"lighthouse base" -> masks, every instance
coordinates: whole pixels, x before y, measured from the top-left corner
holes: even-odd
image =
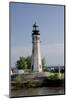
[[[42,72],[42,67],[41,66],[37,67],[32,65],[32,71],[35,72]]]

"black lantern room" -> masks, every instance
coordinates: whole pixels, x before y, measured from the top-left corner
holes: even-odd
[[[38,27],[40,26],[36,25],[36,21],[34,25],[33,23],[33,29],[32,33],[33,31],[32,35],[40,35]]]

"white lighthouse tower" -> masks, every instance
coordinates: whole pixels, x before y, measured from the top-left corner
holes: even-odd
[[[31,68],[32,66],[32,71],[38,72],[42,72],[42,67],[41,58],[40,45],[40,34],[38,29],[38,25],[37,27],[36,22],[33,26],[33,30],[32,33],[33,31],[32,36],[32,63]]]

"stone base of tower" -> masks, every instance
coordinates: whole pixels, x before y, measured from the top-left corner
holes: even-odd
[[[32,65],[32,69],[31,67],[32,72],[42,72],[42,67],[40,66],[37,67]]]
[[[34,68],[33,72],[42,72],[42,69],[37,69],[39,70],[35,69]]]

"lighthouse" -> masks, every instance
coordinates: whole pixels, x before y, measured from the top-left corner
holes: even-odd
[[[38,24],[37,26],[35,21],[35,24],[33,24],[32,39],[32,62],[31,67],[32,71],[37,72],[42,72],[42,68],[41,57],[40,44],[40,33],[38,28]]]

